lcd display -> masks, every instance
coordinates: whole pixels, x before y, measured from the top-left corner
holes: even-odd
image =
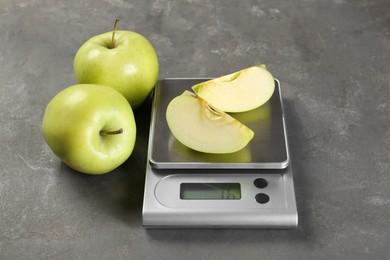
[[[237,200],[241,199],[241,188],[239,183],[181,183],[180,188],[180,198],[184,200]]]

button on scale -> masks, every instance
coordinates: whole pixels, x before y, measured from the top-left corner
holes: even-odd
[[[255,197],[256,202],[257,202],[260,204],[265,204],[269,202],[270,198],[267,194],[263,193],[258,193]],[[266,179],[262,178],[257,178],[256,180],[255,178],[254,184],[257,188],[262,189],[266,188],[268,186],[268,182]]]
[[[268,181],[266,179],[262,178],[257,178],[256,180],[255,178],[254,184],[256,187],[262,189],[268,186]]]

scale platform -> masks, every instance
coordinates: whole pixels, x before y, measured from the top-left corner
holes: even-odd
[[[175,97],[188,90],[194,85],[210,78],[173,78],[159,81],[155,89],[150,130],[143,209],[143,225],[148,228],[172,228],[177,227],[194,228],[295,228],[298,224],[298,218],[294,188],[292,168],[289,153],[281,94],[279,81],[275,80],[276,87],[273,95],[267,103],[252,111],[230,114],[255,132],[254,137],[248,145],[238,152],[229,154],[208,154],[195,151],[182,145],[171,133],[167,124],[165,115],[168,104]]]

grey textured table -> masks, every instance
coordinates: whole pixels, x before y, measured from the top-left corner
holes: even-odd
[[[390,3],[386,0],[345,0],[205,1],[199,0],[177,1],[159,0],[149,1],[104,0],[100,1],[18,0],[0,0],[0,212],[0,259],[9,259],[295,259],[388,259],[390,255],[390,91],[390,34]],[[74,55],[81,44],[92,36],[111,30],[115,18],[121,19],[120,28],[139,32],[150,40],[158,52],[161,68],[159,78],[220,76],[259,63],[265,63],[273,74],[282,82],[289,141],[295,176],[295,185],[300,223],[296,230],[255,230],[207,229],[145,230],[142,226],[141,215],[150,111],[150,102],[146,102],[136,113],[138,131],[136,147],[130,159],[122,166],[111,173],[99,177],[83,175],[71,170],[55,157],[43,141],[40,128],[45,106],[54,95],[64,88],[76,83],[72,66]]]

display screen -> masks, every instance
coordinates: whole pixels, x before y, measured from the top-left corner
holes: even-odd
[[[237,200],[241,199],[241,188],[239,183],[181,183],[180,190],[180,198],[184,200]]]

